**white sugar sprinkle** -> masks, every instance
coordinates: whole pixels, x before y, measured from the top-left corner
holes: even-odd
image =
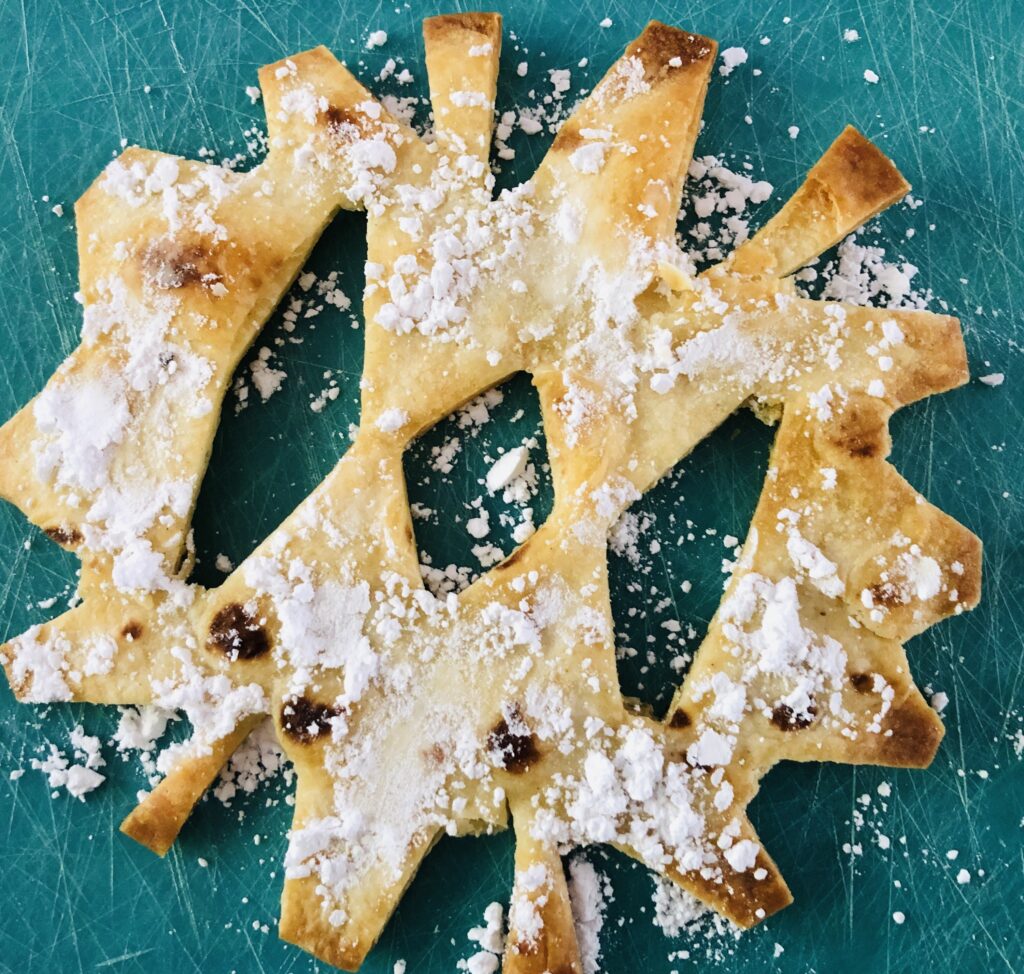
[[[731,74],[735,68],[747,62],[748,58],[748,53],[743,47],[731,47],[726,49],[720,54],[723,62],[719,69],[719,73],[723,76],[727,76]]]

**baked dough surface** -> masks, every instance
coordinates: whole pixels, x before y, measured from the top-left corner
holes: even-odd
[[[788,276],[910,189],[889,159],[851,127],[842,132],[775,217],[720,265],[695,276],[675,242],[675,219],[717,47],[712,40],[652,22],[563,126],[532,180],[494,199],[488,161],[502,28],[496,14],[435,16],[424,27],[436,135],[430,144],[393,116],[323,47],[260,71],[271,147],[265,162],[245,175],[136,148],[116,159],[77,204],[84,314],[82,343],[38,396],[0,430],[0,493],[82,559],[82,605],[8,643],[0,652],[13,690],[24,701],[156,702],[186,711],[196,731],[165,778],[125,821],[123,831],[163,855],[222,763],[267,713],[299,778],[282,903],[281,935],[338,967],[359,967],[436,838],[514,826],[517,841],[506,972],[580,971],[560,851],[608,842],[671,878],[741,926],[750,926],[790,902],[790,892],[745,814],[763,776],[780,759],[926,766],[943,730],[912,681],[902,643],[940,619],[976,605],[980,588],[979,540],[927,502],[888,465],[888,419],[900,406],[967,381],[959,322],[949,317],[802,299]],[[361,428],[352,446],[318,488],[215,590],[189,584],[188,526],[227,384],[237,363],[338,208],[367,210],[366,342]],[[742,404],[780,423],[765,487],[723,602],[663,722],[639,713],[618,689],[606,562],[607,532],[624,510]],[[421,583],[400,458],[409,442],[464,402],[521,369],[530,372],[539,391],[556,493],[551,517],[520,548],[459,595],[435,599]]]

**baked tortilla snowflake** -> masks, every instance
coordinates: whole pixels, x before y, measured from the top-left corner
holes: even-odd
[[[323,47],[261,70],[270,146],[265,162],[245,175],[132,147],[111,164],[77,204],[84,316],[81,343],[37,397],[2,428],[1,492],[82,562],[79,606],[7,643],[1,654],[14,692],[25,702],[155,703],[186,712],[195,730],[164,779],[126,819],[122,830],[162,855],[230,753],[268,713],[299,781],[287,858],[280,934],[336,966],[358,968],[436,837],[515,827],[516,856],[505,971],[580,971],[561,857],[571,847],[608,842],[669,878],[744,927],[788,904],[790,893],[744,812],[763,775],[781,759],[926,766],[943,730],[912,681],[901,643],[940,619],[977,603],[981,548],[975,536],[928,503],[887,464],[889,416],[900,406],[967,380],[959,322],[921,311],[882,310],[800,298],[790,275],[909,190],[886,156],[851,128],[843,131],[768,225],[716,267],[696,275],[675,240],[677,211],[716,49],[712,40],[652,22],[566,122],[532,179],[495,197],[488,163],[501,35],[498,15],[462,14],[425,21],[426,51],[435,127],[429,142],[392,115]],[[217,589],[190,584],[189,520],[233,369],[338,208],[367,211],[366,344],[360,432],[333,472]],[[766,481],[741,557],[711,627],[663,722],[624,702],[617,680],[606,562],[607,532],[626,508],[743,403],[780,423]],[[539,390],[556,494],[550,518],[517,550],[460,594],[435,598],[421,583],[401,461],[409,441],[472,397],[524,369]]]

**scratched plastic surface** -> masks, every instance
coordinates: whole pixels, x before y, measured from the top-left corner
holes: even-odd
[[[1021,144],[1023,5],[1007,3],[761,2],[623,3],[619,0],[499,4],[507,18],[498,110],[546,87],[546,68],[571,67],[574,93],[591,84],[650,16],[747,48],[750,61],[711,85],[698,152],[725,154],[735,169],[746,158],[777,190],[753,217],[764,220],[847,121],[857,125],[896,158],[925,205],[884,215],[874,238],[921,269],[917,281],[963,319],[974,374],[1005,372],[1005,385],[992,389],[978,382],[906,410],[894,421],[895,463],[930,499],[981,534],[986,544],[985,601],[975,613],[941,625],[913,642],[909,651],[919,684],[948,693],[947,737],[931,769],[918,772],[786,764],[771,773],[751,811],[762,837],[792,885],[796,904],[743,938],[666,937],[654,924],[648,871],[609,851],[586,852],[614,889],[602,932],[602,971],[667,973],[701,967],[727,972],[1024,971],[1022,680],[1021,424],[1024,173]],[[244,130],[264,122],[245,94],[259,65],[323,42],[368,81],[399,54],[425,94],[419,20],[439,9],[420,5],[201,1],[10,3],[0,4],[0,274],[0,419],[28,400],[78,340],[73,202],[125,140],[190,156],[208,147],[218,159],[245,150]],[[144,779],[138,763],[105,746],[107,782],[84,803],[51,794],[38,771],[8,780],[52,741],[64,750],[76,723],[109,740],[118,714],[98,707],[17,707],[5,683],[0,690],[0,971],[34,972],[319,971],[327,968],[276,938],[280,867],[290,815],[281,779],[230,808],[205,800],[167,860],[160,861],[116,832]],[[279,394],[236,415],[229,399],[196,516],[199,581],[216,583],[215,555],[240,559],[329,471],[355,422],[362,336],[349,315],[328,306],[276,356],[289,375]],[[612,564],[619,643],[641,651],[620,666],[627,691],[663,707],[674,678],[664,619],[674,618],[702,633],[722,589],[723,534],[744,535],[765,466],[771,432],[746,415],[734,418],[637,507],[656,518],[645,539],[662,541],[642,575],[618,557]],[[508,897],[512,865],[510,836],[441,841],[422,869],[363,969],[379,974],[404,957],[411,973],[451,971],[473,950],[465,935],[490,901]],[[475,564],[465,523],[490,451],[517,443],[539,427],[535,396],[523,380],[512,383],[492,422],[470,438],[447,479],[429,470],[430,449],[454,433],[451,424],[432,432],[407,458],[411,498],[442,512],[436,524],[418,524],[420,543],[437,564]],[[72,591],[75,564],[6,505],[0,511],[0,638],[57,613]],[[362,217],[344,214],[328,231],[309,264],[322,276],[334,269],[357,312],[364,252]],[[501,183],[528,176],[548,139],[517,134]],[[342,394],[318,415],[308,407],[332,369]],[[695,542],[675,545],[686,518],[697,524]],[[387,46],[367,53],[367,34],[386,29]],[[279,313],[269,323],[262,343],[283,335]],[[862,40],[843,44],[843,29],[856,28]],[[489,539],[510,549],[508,528]]]

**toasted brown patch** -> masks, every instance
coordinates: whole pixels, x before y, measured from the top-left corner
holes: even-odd
[[[878,762],[897,767],[927,767],[931,762],[944,734],[944,728],[940,719],[930,707],[921,700],[912,698],[890,713],[878,742]]]
[[[121,630],[121,635],[130,641],[134,641],[140,638],[143,633],[143,627],[139,622],[132,620],[125,624]]]
[[[703,764],[691,759],[689,752],[689,746],[680,752],[680,760],[691,768],[709,773],[714,772],[714,766]]]
[[[50,539],[63,546],[74,546],[80,544],[83,539],[81,532],[76,528],[70,528],[62,526],[47,527],[43,531]]]
[[[904,196],[911,188],[892,161],[877,147],[852,126],[847,126],[828,151],[827,155],[834,157],[834,166],[838,170],[843,188],[855,196],[870,204],[875,203],[880,206]]]
[[[467,12],[458,14],[443,14],[428,18],[423,21],[423,35],[429,42],[447,35],[467,31],[474,32],[492,38],[501,33],[501,14],[480,12]]]
[[[650,21],[642,34],[627,47],[626,55],[638,57],[644,66],[648,80],[669,70],[668,62],[674,58],[679,58],[682,66],[714,59],[718,45],[711,39],[675,28],[658,21]]]
[[[723,862],[722,876],[702,876],[698,871],[682,874],[670,866],[667,870],[668,877],[698,895],[700,899],[741,927],[748,929],[792,903],[792,895],[769,856],[762,849],[757,856],[754,867],[739,873]],[[761,880],[754,875],[763,869],[766,873]]]
[[[779,704],[772,710],[771,722],[780,729],[787,732],[801,730],[811,725],[816,717],[817,710],[813,704],[808,707],[808,716],[795,713],[791,707],[785,704]]]
[[[201,283],[206,276],[214,272],[210,266],[210,252],[205,248],[197,244],[180,244],[172,239],[164,239],[153,242],[143,254],[142,267],[150,283],[161,290],[173,290]]]
[[[212,649],[217,649],[233,660],[251,660],[264,655],[270,648],[269,635],[242,604],[232,603],[218,610],[211,622],[207,644]]]
[[[868,591],[870,592],[873,602],[877,606],[882,606],[888,608],[904,603],[905,600],[899,587],[889,582],[877,582],[868,587]]]
[[[773,862],[762,850],[758,854],[754,867],[739,873],[726,866],[724,881],[730,890],[730,908],[737,913],[732,919],[740,925],[746,927],[752,926],[789,905],[793,899],[788,889],[775,872]],[[763,879],[754,878],[759,868],[767,870],[768,875]],[[758,910],[764,911],[759,917]]]
[[[957,590],[957,601],[966,608],[972,608],[980,602],[982,579],[982,543],[980,539],[966,530],[962,529],[965,536],[963,544],[958,548],[955,558],[951,558],[949,562],[958,561],[964,568],[959,575],[949,572],[947,576],[950,586]]]
[[[568,153],[573,151],[585,142],[579,131],[579,126],[575,123],[568,122],[561,127],[552,144],[552,149]]]
[[[676,729],[684,728],[690,726],[692,722],[690,717],[684,709],[680,707],[674,711],[668,725],[670,727]]]
[[[495,757],[499,759],[503,768],[513,774],[519,774],[525,771],[540,758],[534,735],[528,732],[524,734],[511,729],[507,720],[503,717],[494,726],[488,734],[488,748]],[[514,720],[518,718],[518,708],[513,713]]]
[[[359,127],[361,121],[366,116],[360,116],[345,107],[339,107],[331,104],[321,113],[324,117],[329,129],[337,130],[346,125],[352,125]]]
[[[872,674],[868,673],[855,673],[850,675],[850,681],[855,690],[859,693],[871,693],[874,685],[874,678]]]
[[[324,733],[330,731],[330,721],[344,712],[341,708],[314,700],[304,695],[285,698],[282,703],[280,714],[280,721],[283,732],[294,741],[304,744],[312,743]]]
[[[435,742],[424,752],[424,756],[432,763],[437,766],[441,766],[446,761],[446,754],[445,750],[439,742]]]
[[[858,458],[880,458],[888,455],[889,443],[885,422],[874,409],[867,408],[855,402],[851,401],[839,416],[830,429],[829,438],[839,448]]]

